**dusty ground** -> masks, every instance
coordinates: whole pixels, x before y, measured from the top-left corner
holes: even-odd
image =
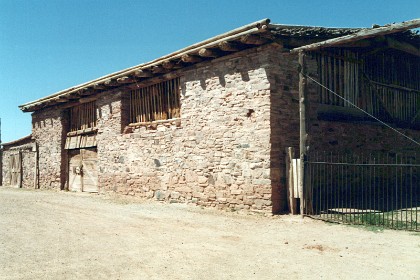
[[[360,228],[332,224],[289,216],[268,217],[225,212],[178,204],[166,204],[136,201],[132,199],[61,192],[20,190],[1,187],[0,192],[0,279],[420,279],[420,234],[388,230],[377,232]]]

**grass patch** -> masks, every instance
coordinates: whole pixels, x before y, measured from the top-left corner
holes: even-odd
[[[365,226],[368,230],[377,232],[380,228],[385,228],[401,230],[420,231],[420,225],[418,224],[418,220],[417,215],[413,215],[408,211],[401,212],[403,211],[397,210],[399,211],[395,211],[380,213],[349,214],[341,214],[333,213],[323,214],[319,215],[319,218],[324,220],[335,221],[342,223],[349,224]]]

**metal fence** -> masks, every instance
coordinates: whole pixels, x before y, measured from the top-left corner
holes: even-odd
[[[322,219],[355,224],[364,224],[389,228],[420,231],[420,162],[416,154],[406,155],[393,154],[345,155],[340,155],[329,153],[315,153],[309,155],[305,164],[306,175],[305,184],[305,214]]]

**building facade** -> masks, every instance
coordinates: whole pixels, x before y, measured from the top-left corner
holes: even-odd
[[[21,106],[22,111],[32,112],[32,134],[30,138],[36,152],[36,161],[24,165],[37,165],[22,180],[21,186],[102,193],[111,192],[173,202],[188,202],[220,208],[246,209],[277,213],[287,212],[286,147],[299,147],[299,70],[298,55],[289,50],[313,43],[358,33],[364,29],[344,29],[275,25],[263,20],[212,38],[156,60],[115,73]],[[343,98],[357,104],[378,117],[400,126],[404,133],[419,141],[420,84],[418,79],[419,56],[401,48],[385,47],[384,51],[372,52],[378,57],[369,63],[365,52],[379,49],[374,40],[366,42],[308,52],[306,65],[308,75],[342,94]],[[397,152],[419,149],[414,144],[395,146],[402,140],[315,83],[308,83],[308,144],[312,150],[388,150]],[[387,65],[383,57],[398,57],[398,68],[408,74],[397,77],[376,70],[378,65],[384,69]],[[392,35],[391,39],[409,46],[417,43],[418,37]],[[8,178],[9,164],[4,160],[3,177]],[[3,145],[5,158],[8,158],[7,145]],[[370,88],[366,80],[376,82]],[[3,185],[10,181],[3,179]]]

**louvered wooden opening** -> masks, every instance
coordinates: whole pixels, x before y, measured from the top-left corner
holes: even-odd
[[[97,123],[96,108],[96,102],[89,102],[70,108],[70,132],[74,132],[82,130],[91,129],[95,128]]]
[[[180,82],[179,78],[169,80],[131,91],[130,98],[130,123],[134,123],[151,122],[161,120],[175,119],[180,117]]]
[[[401,127],[420,128],[420,79],[420,58],[415,56],[391,49],[373,52],[338,49],[315,54],[318,65],[319,80],[321,84],[383,121],[394,124]],[[319,101],[323,104],[352,108],[353,106],[322,87],[318,87]]]

